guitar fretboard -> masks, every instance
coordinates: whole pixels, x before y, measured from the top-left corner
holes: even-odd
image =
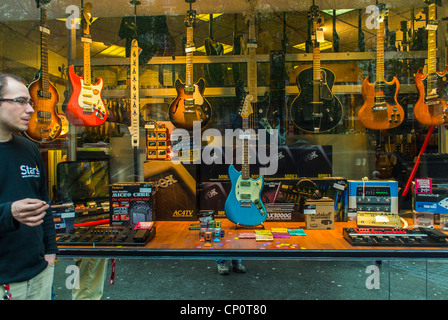
[[[249,146],[248,141],[249,143],[249,139],[243,139],[243,150],[242,173],[242,178],[246,180],[250,178],[250,174],[249,155],[249,149],[248,151]],[[247,117],[242,118],[242,130],[245,132],[249,127],[249,121]]]
[[[42,7],[41,10],[41,69],[42,91],[47,91],[49,90],[48,67],[48,44],[47,35],[48,29],[46,28],[47,18],[47,13],[46,8]]]
[[[194,49],[193,34],[193,27],[189,26],[186,33],[187,37],[186,54],[186,86],[190,87],[194,85],[193,78],[193,53]]]
[[[434,30],[428,29],[428,74],[436,73],[437,69],[436,56],[437,56],[436,39],[436,30]],[[432,4],[430,5],[429,6],[428,13],[429,23],[435,21],[436,17],[436,4]]]
[[[377,36],[376,63],[376,83],[380,83],[384,82],[384,20],[382,17],[378,22]]]

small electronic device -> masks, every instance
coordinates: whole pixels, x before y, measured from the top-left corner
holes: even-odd
[[[381,212],[398,213],[398,182],[390,180],[348,180],[348,211]]]
[[[394,246],[399,247],[403,246],[408,247],[435,247],[448,246],[448,236],[441,231],[436,229],[424,228],[406,229],[384,228],[343,228],[343,237],[353,246]]]
[[[361,228],[368,227],[396,228],[402,228],[402,220],[398,213],[386,212],[375,212],[357,211],[357,226]]]

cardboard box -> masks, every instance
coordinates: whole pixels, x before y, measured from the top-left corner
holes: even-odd
[[[313,230],[334,230],[334,202],[331,198],[324,198],[316,200],[307,200],[304,206],[305,221],[306,225],[306,229]]]
[[[198,204],[196,189],[196,165],[192,164],[176,164],[170,161],[158,160],[144,162],[144,177],[145,181],[151,182],[156,191],[157,199],[155,206],[156,220],[163,221],[191,221],[198,220],[197,215],[197,202]]]
[[[143,183],[137,182],[135,183],[118,183],[110,185],[110,217],[111,225],[116,226],[130,226],[135,227],[140,222],[154,221],[154,213],[155,191],[151,183]]]

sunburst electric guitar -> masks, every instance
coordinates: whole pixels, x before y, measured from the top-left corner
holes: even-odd
[[[243,124],[242,128],[243,132],[243,153],[242,170],[238,172],[232,164],[229,168],[229,176],[231,184],[231,189],[225,203],[225,213],[228,219],[235,224],[247,226],[255,226],[261,224],[265,221],[267,215],[266,210],[260,196],[263,186],[263,177],[259,176],[256,180],[250,177],[249,159],[248,158],[249,153],[248,148],[249,139],[247,131],[249,128],[249,115],[253,112],[251,104],[253,96],[248,93],[245,98],[241,113],[243,120]]]
[[[106,108],[101,96],[104,84],[103,80],[99,77],[96,84],[92,84],[91,79],[90,50],[91,37],[90,32],[91,16],[90,12],[92,5],[88,2],[83,9],[83,20],[84,24],[82,41],[83,43],[83,77],[80,77],[75,73],[74,66],[70,65],[68,70],[70,82],[72,87],[72,93],[65,114],[69,122],[76,126],[98,126],[104,123],[107,118],[107,113]]]
[[[195,47],[193,40],[193,28],[195,17],[195,10],[189,10],[185,19],[187,27],[186,62],[186,83],[182,83],[178,78],[175,83],[175,87],[177,92],[177,96],[171,103],[169,107],[169,114],[170,120],[176,127],[185,129],[190,131],[193,129],[193,125],[196,121],[200,122],[201,127],[205,127],[209,123],[212,114],[211,107],[208,101],[202,96],[205,88],[205,80],[201,78],[196,84],[193,81],[193,54]]]
[[[377,21],[378,29],[377,27],[376,69],[376,78],[374,83],[369,83],[369,77],[365,78],[362,84],[362,91],[364,103],[358,112],[358,117],[361,122],[366,128],[379,130],[395,128],[403,122],[404,118],[404,110],[397,100],[398,93],[401,85],[395,76],[390,82],[385,81],[384,58],[384,20],[386,13],[385,4],[378,4],[379,12]]]
[[[297,76],[297,82],[299,91],[299,95],[294,99],[291,105],[290,115],[293,122],[299,129],[308,132],[319,133],[328,131],[337,126],[342,117],[342,105],[339,99],[333,94],[332,89],[335,79],[335,75],[331,70],[321,67],[320,52],[320,43],[318,33],[323,32],[320,28],[322,20],[318,6],[314,5],[310,7],[309,17],[313,22],[312,36],[313,40],[313,67],[301,71]]]
[[[59,100],[59,96],[56,88],[49,82],[48,61],[48,55],[47,38],[50,31],[47,25],[47,17],[45,5],[50,1],[36,0],[38,7],[40,6],[41,18],[40,33],[41,31],[41,69],[36,79],[30,84],[28,88],[31,98],[35,104],[35,111],[31,116],[28,129],[24,134],[30,139],[37,142],[44,143],[52,142],[60,136],[62,129],[61,119],[57,113],[57,105]]]
[[[448,66],[441,72],[437,72],[437,59],[436,34],[437,30],[436,9],[435,1],[431,1],[429,6],[428,17],[429,19],[427,28],[428,32],[428,50],[427,75],[423,75],[423,69],[420,67],[415,76],[415,82],[419,95],[419,97],[414,107],[414,114],[417,121],[424,125],[435,126],[448,124],[448,104],[447,106],[448,93],[447,78]]]

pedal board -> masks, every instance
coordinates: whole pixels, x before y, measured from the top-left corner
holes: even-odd
[[[368,227],[394,228],[402,228],[401,219],[397,213],[385,212],[377,212],[357,211],[357,226],[361,228]]]
[[[343,237],[353,246],[383,246],[430,247],[435,247],[448,246],[448,235],[437,229],[422,228],[408,229],[384,228],[343,228]]]
[[[92,226],[90,227],[75,227],[67,233],[61,235],[57,240],[57,245],[62,246],[144,246],[155,236],[156,232],[155,227],[148,229],[134,229],[130,227],[108,227]]]

